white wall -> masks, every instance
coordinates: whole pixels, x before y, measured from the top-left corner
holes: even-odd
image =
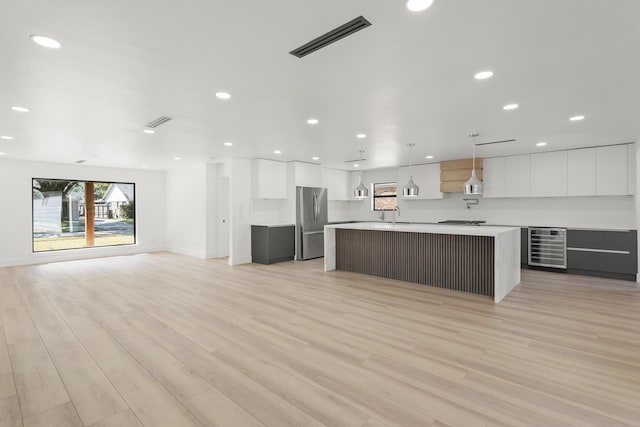
[[[636,177],[635,175],[636,182],[635,189],[636,187],[636,192],[640,191],[640,136],[637,141],[633,146],[635,151],[635,165]],[[637,194],[634,198],[635,200],[635,228],[640,228],[640,198]],[[638,264],[640,267],[640,239],[638,239]],[[637,282],[640,282],[640,272],[637,275]]]
[[[166,172],[166,229],[165,227],[167,249],[173,252],[200,258],[206,258],[207,254],[206,218],[207,208],[207,175],[206,164],[179,166]]]
[[[0,159],[0,267],[14,265],[31,264],[138,253],[163,250],[165,246],[165,173],[161,172],[126,169],[95,167],[87,165],[74,165],[6,159]],[[82,249],[32,254],[32,178],[43,178],[81,180],[136,182],[136,222],[137,244],[126,246]]]
[[[251,160],[247,159],[240,159],[236,158],[231,160],[231,173],[230,180],[231,192],[230,196],[231,212],[230,237],[231,242],[230,247],[229,265],[236,265],[251,262],[251,171]]]
[[[503,225],[525,225],[596,228],[615,228],[632,229],[636,227],[635,209],[635,196],[529,198],[480,199],[479,205],[467,209],[463,198],[480,198],[476,196],[465,196],[461,194],[446,194],[442,200],[409,200],[399,199],[400,215],[396,220],[406,222],[436,222],[448,219],[470,219],[485,220],[489,223]],[[380,213],[371,212],[371,198],[361,201],[349,202],[352,220],[379,220]],[[368,185],[373,182],[396,181],[396,168],[385,169],[366,171],[363,176],[363,182]],[[386,213],[388,221],[391,217],[391,213]]]
[[[293,224],[295,223],[290,221],[290,215],[287,214],[288,201],[285,199],[251,199],[251,224],[258,225],[276,225]]]
[[[205,258],[215,258],[219,256],[218,251],[218,211],[217,207],[218,193],[218,164],[207,164],[205,167],[206,182],[205,187],[206,200],[205,223]]]
[[[328,201],[328,221],[331,222],[348,221],[352,220],[352,213],[354,206],[354,204],[361,203],[358,199],[353,201]],[[353,192],[354,188],[349,191]]]

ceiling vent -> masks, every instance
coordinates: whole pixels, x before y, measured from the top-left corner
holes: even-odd
[[[362,16],[360,16],[340,26],[317,38],[290,52],[294,56],[301,58],[333,43],[341,39],[351,35],[371,25],[369,21]]]
[[[156,128],[165,123],[172,120],[172,118],[166,116],[162,116],[146,124],[145,127],[150,128]]]

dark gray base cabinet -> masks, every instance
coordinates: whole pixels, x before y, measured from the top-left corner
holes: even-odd
[[[574,230],[569,229],[567,237],[567,273],[579,274],[618,279],[636,281],[636,275],[638,270],[637,249],[637,230],[622,231]]]
[[[606,230],[567,229],[567,270],[561,270],[528,265],[528,228],[522,228],[521,243],[521,266],[525,269],[532,269],[563,273],[575,274],[624,280],[635,281],[638,269],[637,248],[637,230],[612,231]]]
[[[272,226],[252,225],[251,239],[252,249],[252,259],[253,263],[269,264],[286,261],[294,259],[295,251],[295,225],[277,226]]]

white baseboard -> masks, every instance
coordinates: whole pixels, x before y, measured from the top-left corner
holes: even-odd
[[[14,266],[44,264],[58,262],[76,261],[80,260],[132,255],[145,253],[166,251],[165,247],[151,247],[143,248],[133,245],[128,246],[116,247],[102,247],[77,249],[53,252],[32,253],[25,257],[13,258],[0,260],[0,268]]]
[[[204,255],[201,251],[196,250],[181,248],[168,248],[167,251],[174,253],[191,257],[201,259],[206,259],[205,253]]]
[[[243,257],[231,257],[233,256],[229,257],[229,265],[233,266],[235,265],[239,265],[243,264],[252,263],[252,258],[251,256]]]

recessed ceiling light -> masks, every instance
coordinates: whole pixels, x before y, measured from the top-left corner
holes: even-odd
[[[475,74],[474,78],[478,80],[482,80],[490,78],[495,74],[491,71],[486,70],[488,71],[482,71]]]
[[[17,106],[13,106],[10,108],[14,111],[19,112],[30,112],[30,109],[25,107]]]
[[[425,10],[431,6],[433,2],[433,0],[408,0],[406,4],[406,7],[411,11],[416,12]]]
[[[319,122],[319,120],[314,118],[311,118],[307,120],[307,123],[311,125],[317,125]]]
[[[504,110],[514,110],[518,108],[519,106],[520,105],[513,103],[515,104],[508,104],[503,107]]]
[[[3,152],[0,152],[0,156],[3,156],[7,154]]]
[[[178,156],[174,157],[173,158],[173,159],[178,161],[183,159],[180,157],[176,157]]]
[[[539,142],[535,144],[537,145],[535,146],[542,147],[547,145],[547,142]]]
[[[280,154],[283,152],[280,150],[274,150],[273,153],[276,154]]]
[[[585,116],[579,115],[575,116],[574,116],[570,118],[570,121],[579,121],[584,120]]]
[[[352,166],[356,168],[359,167],[361,166],[358,164],[355,164]]]
[[[225,100],[227,100],[231,98],[231,95],[227,92],[216,92],[215,96],[220,99]]]
[[[61,47],[61,43],[56,40],[49,37],[34,34],[30,36],[31,40],[37,44],[43,47],[54,49],[57,49]]]
[[[432,155],[428,155],[427,154],[426,159],[432,159],[435,157]]]
[[[228,142],[224,142],[224,146],[231,147],[229,146],[233,146],[233,142],[227,141]]]
[[[319,157],[315,156],[311,158],[313,159],[312,160],[316,161],[319,160]]]
[[[367,135],[363,133],[360,133],[355,136],[359,139],[363,139],[367,137]]]
[[[154,134],[155,132],[154,130],[150,129],[144,129],[143,132],[147,134]]]
[[[144,168],[148,168],[148,166],[146,165],[142,165],[139,167]]]
[[[11,136],[0,136],[0,139],[7,140],[12,140],[15,138]]]

